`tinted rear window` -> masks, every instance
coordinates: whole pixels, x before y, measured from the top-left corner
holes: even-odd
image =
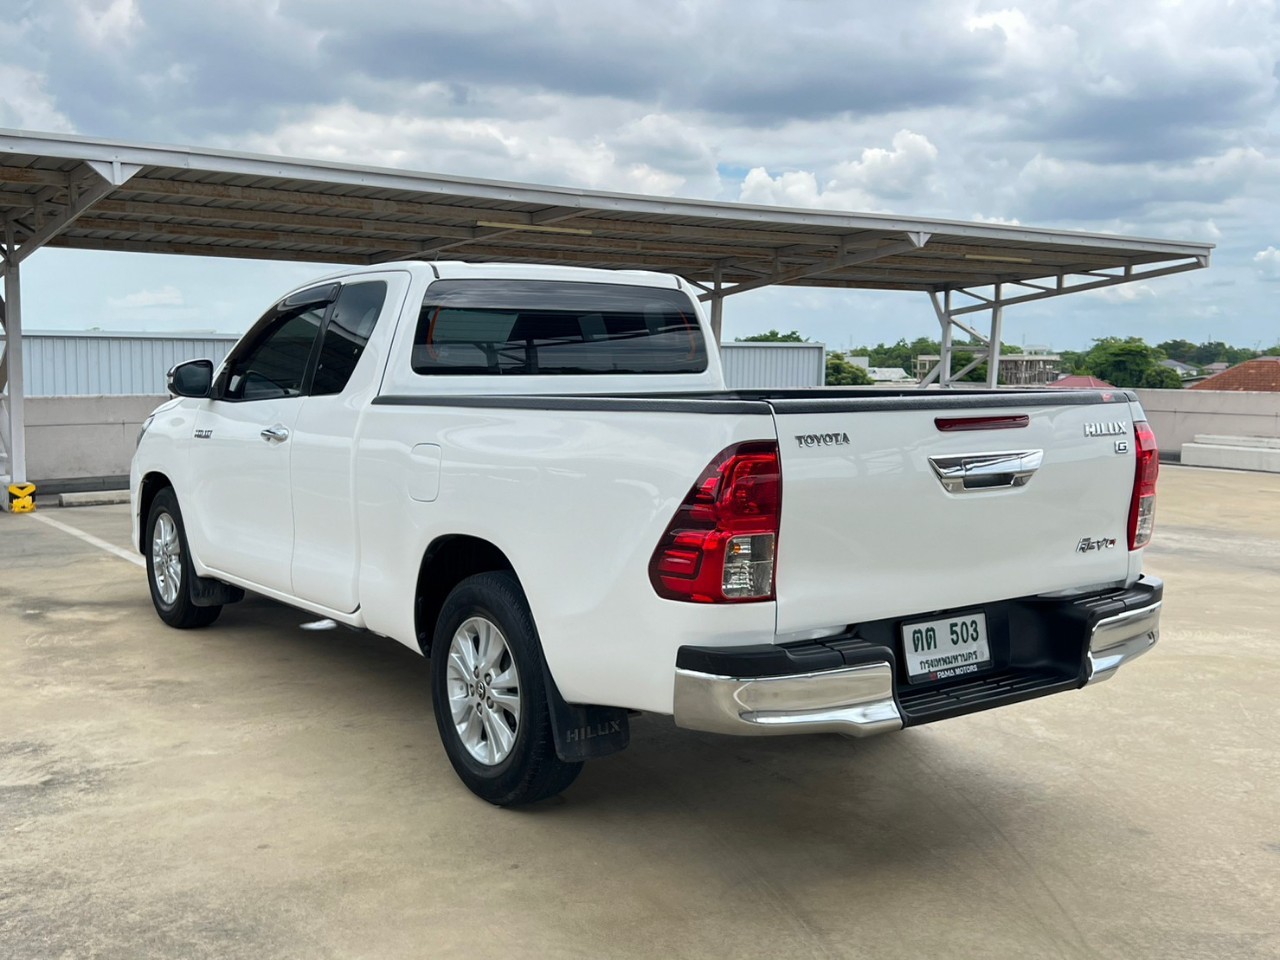
[[[440,280],[429,286],[420,314],[412,354],[413,370],[424,375],[566,375],[698,373],[708,368],[706,348],[691,301],[683,292],[643,286],[552,281]]]

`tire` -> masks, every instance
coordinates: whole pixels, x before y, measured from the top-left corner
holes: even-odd
[[[525,597],[515,577],[505,571],[475,575],[460,582],[447,597],[436,625],[432,647],[431,687],[438,730],[446,752],[459,778],[477,796],[500,807],[528,804],[559,794],[577,778],[583,763],[565,763],[556,755],[538,637]]]
[[[153,604],[160,619],[172,628],[185,629],[205,627],[214,622],[221,613],[221,605],[198,607],[192,602],[189,586],[194,575],[180,509],[172,488],[165,488],[156,494],[146,520],[144,542],[149,587]]]

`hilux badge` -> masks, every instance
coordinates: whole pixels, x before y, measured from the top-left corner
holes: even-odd
[[[1120,435],[1125,434],[1128,428],[1126,424],[1122,422],[1102,422],[1098,423],[1085,423],[1083,427],[1085,437],[1094,437]]]

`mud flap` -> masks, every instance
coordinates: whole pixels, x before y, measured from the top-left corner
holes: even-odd
[[[557,755],[563,762],[580,762],[605,756],[624,750],[629,744],[628,711],[622,708],[593,705],[568,704],[562,696],[544,661],[543,670],[549,710]]]
[[[189,593],[192,603],[198,607],[219,606],[239,602],[245,595],[244,590],[215,579],[196,576],[192,575],[189,580]]]

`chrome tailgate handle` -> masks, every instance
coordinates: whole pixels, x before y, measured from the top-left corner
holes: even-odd
[[[957,455],[929,456],[929,462],[940,482],[948,492],[957,494],[1002,488],[1025,486],[1042,464],[1043,450]]]
[[[290,434],[289,430],[282,424],[276,424],[271,427],[266,428],[261,431],[260,435],[265,441],[278,443],[286,441]]]

